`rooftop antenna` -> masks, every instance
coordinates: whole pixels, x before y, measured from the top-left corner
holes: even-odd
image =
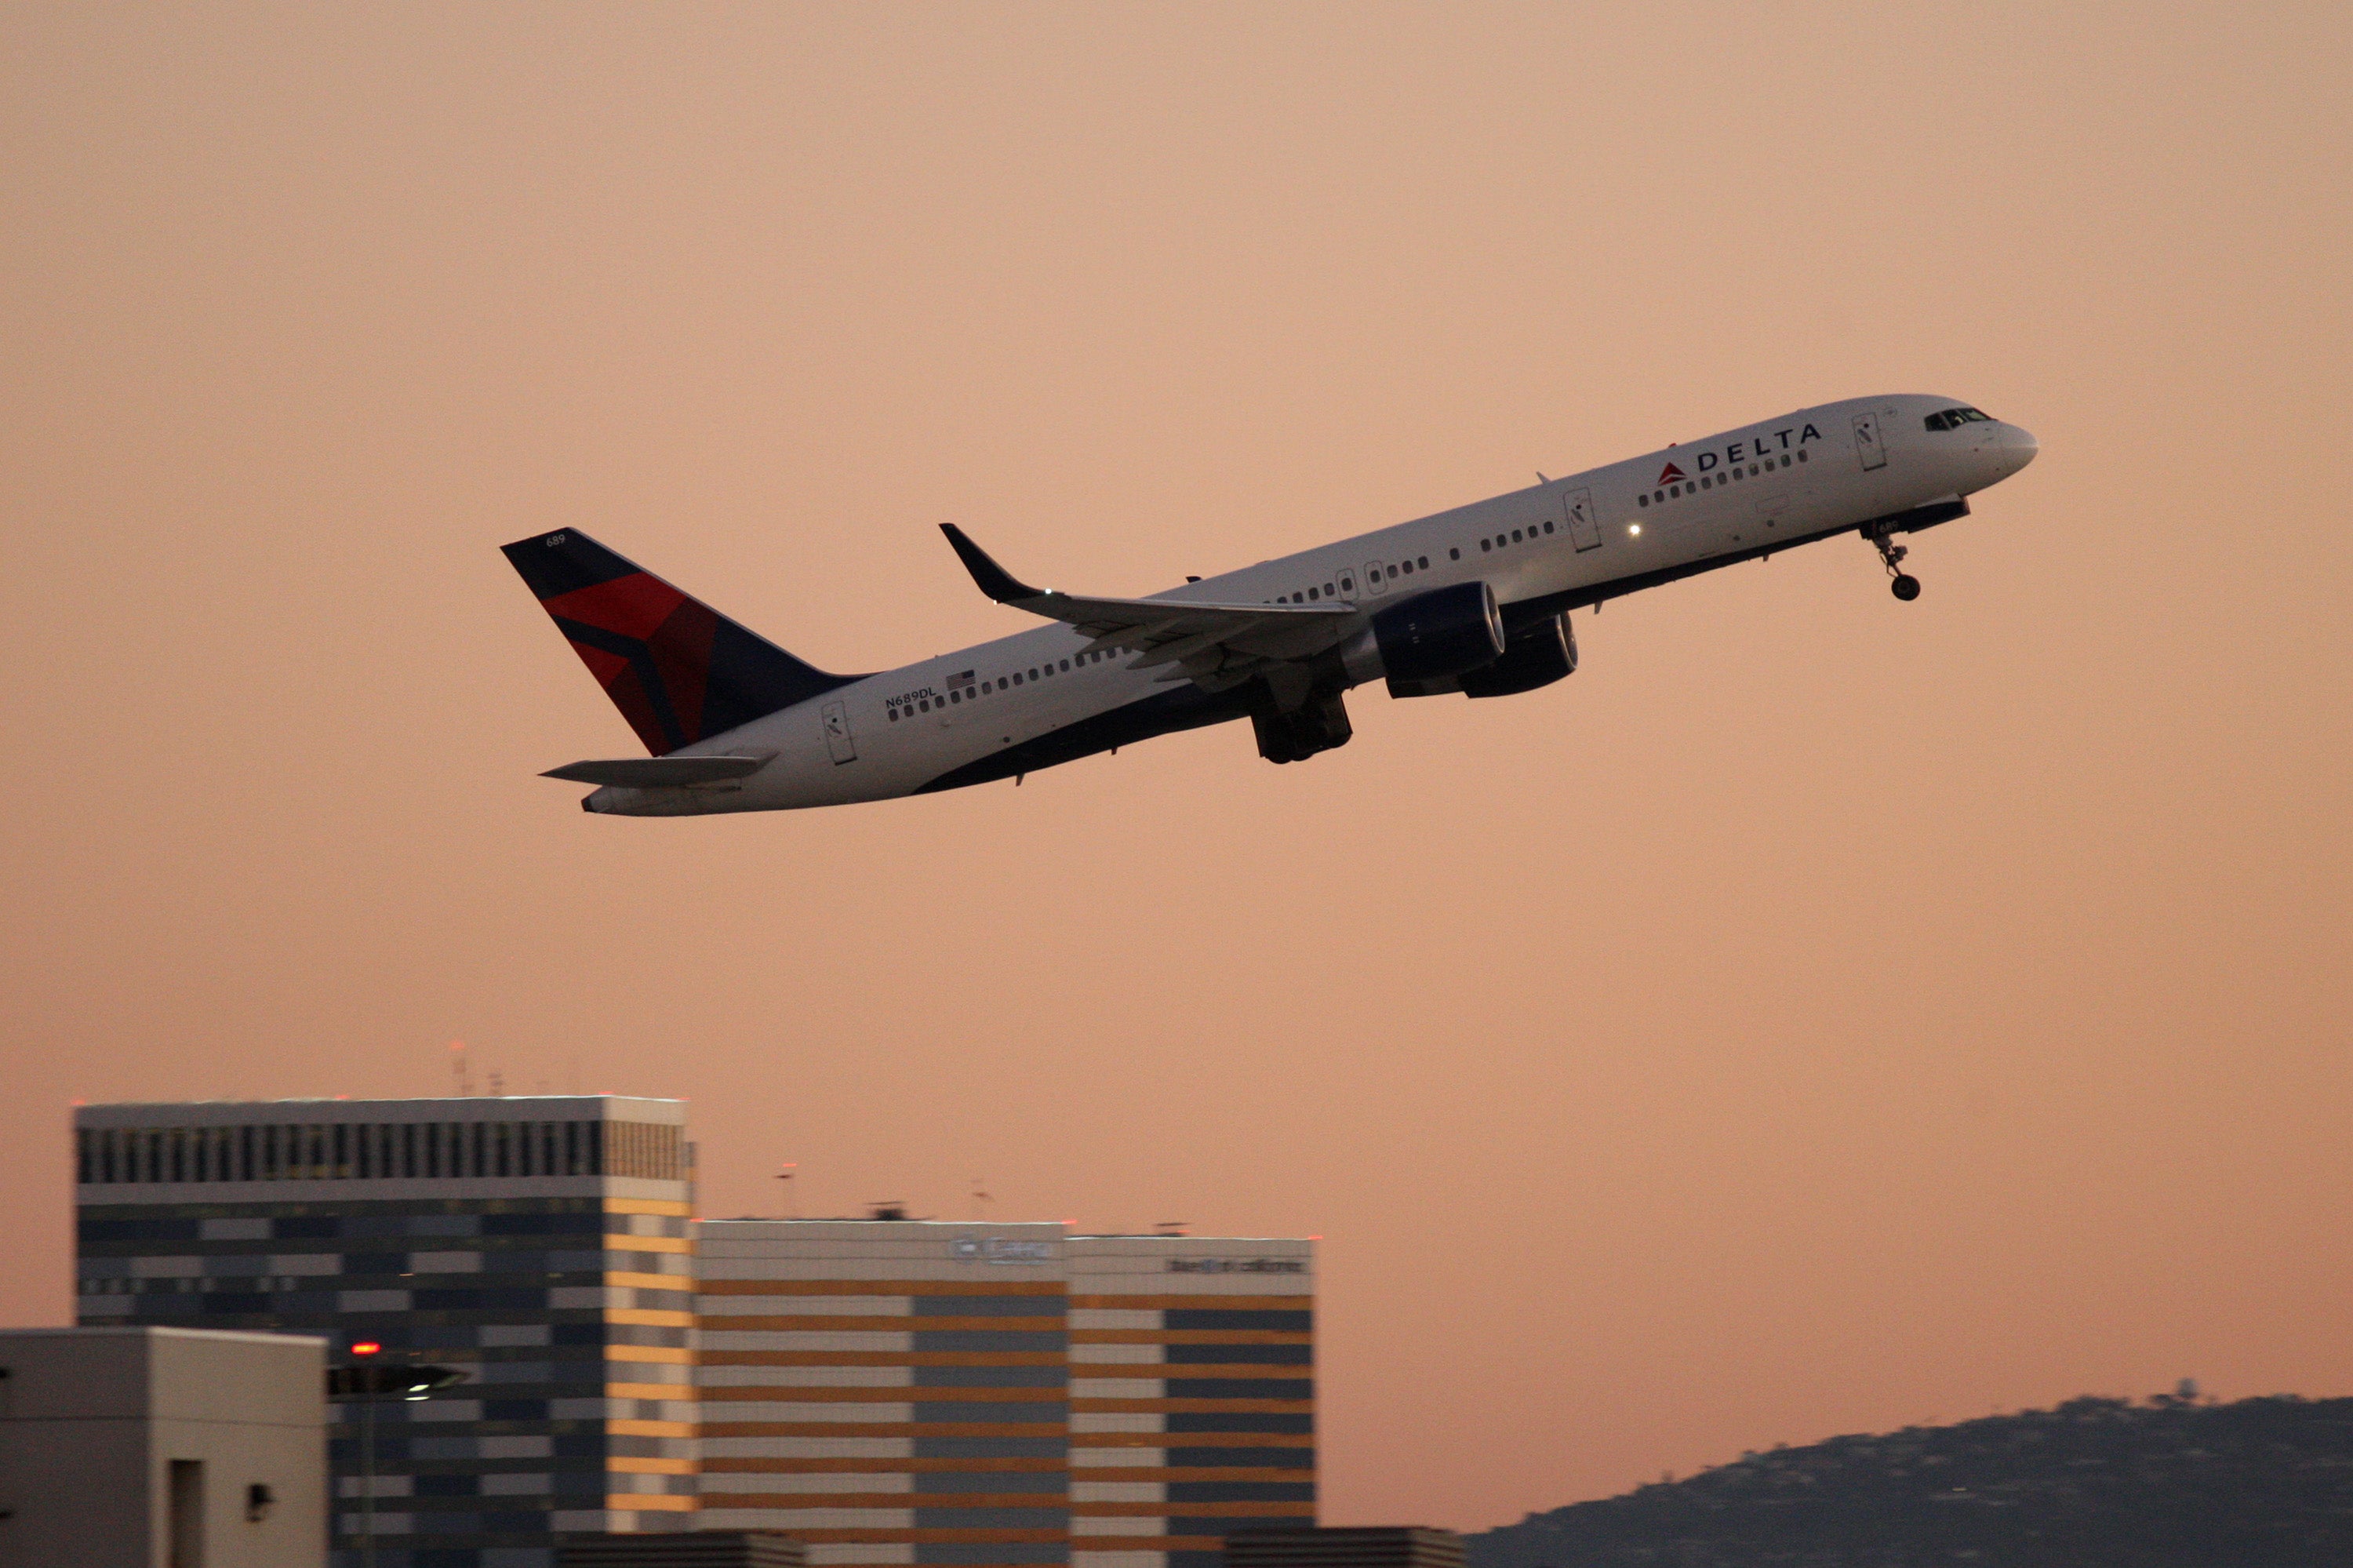
[[[493,1068],[488,1075],[488,1087],[490,1096],[495,1097],[503,1097],[503,1080],[501,1072]]]
[[[793,1184],[797,1172],[797,1162],[786,1162],[774,1178],[785,1184],[783,1190],[787,1218],[798,1218],[797,1200]]]
[[[903,1200],[883,1200],[870,1202],[870,1219],[876,1221],[905,1221],[908,1217]]]
[[[451,1065],[458,1097],[471,1097],[473,1093],[467,1058],[465,1043],[461,1040],[453,1040],[449,1046]]]
[[[993,1196],[986,1191],[984,1178],[977,1176],[972,1179],[972,1191],[973,1218],[976,1221],[985,1219],[987,1204],[993,1202]]]
[[[1155,1234],[1161,1236],[1180,1237],[1187,1234],[1187,1222],[1180,1220],[1155,1222]]]

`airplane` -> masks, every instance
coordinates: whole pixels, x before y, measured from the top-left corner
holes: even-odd
[[[2021,471],[2038,453],[2032,435],[1953,398],[1903,394],[1825,404],[1502,495],[1135,599],[1063,593],[1019,580],[952,524],[943,532],[982,593],[1046,624],[887,673],[840,675],[815,668],[570,527],[503,546],[506,556],[652,755],[556,767],[543,776],[596,786],[580,803],[589,813],[673,817],[882,800],[1011,779],[1155,736],[1248,717],[1262,758],[1287,764],[1345,745],[1353,733],[1344,694],[1378,679],[1394,697],[1497,697],[1541,688],[1577,670],[1570,611],[1829,537],[1855,533],[1875,548],[1900,601],[1920,594],[1897,539],[1970,514],[1968,496]]]

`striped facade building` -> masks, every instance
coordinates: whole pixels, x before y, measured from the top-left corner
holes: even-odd
[[[690,1150],[681,1102],[596,1097],[97,1106],[76,1111],[79,1323],[288,1331],[382,1345],[382,1359],[452,1366],[467,1381],[427,1401],[337,1406],[331,1433],[333,1568],[359,1568],[361,1520],[372,1512],[376,1568],[554,1568],[559,1534],[574,1531],[681,1530],[694,1523],[695,1484]]]
[[[1154,1236],[1074,1236],[1068,1245],[1071,1313],[1072,1533],[1073,1568],[1220,1568],[1223,1535],[1235,1531],[1315,1524],[1312,1244],[1306,1241]]]
[[[737,1220],[699,1226],[697,1386],[702,1404],[702,1527],[789,1530],[806,1542],[811,1564],[940,1564],[965,1568],[1212,1568],[1226,1530],[1314,1522],[1311,1246],[1306,1241],[1072,1235],[1058,1224]]]

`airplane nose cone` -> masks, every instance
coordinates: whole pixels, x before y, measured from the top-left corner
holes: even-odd
[[[2030,464],[2039,453],[2039,444],[2031,432],[2014,425],[2003,424],[1994,443],[2007,473],[2015,473]]]

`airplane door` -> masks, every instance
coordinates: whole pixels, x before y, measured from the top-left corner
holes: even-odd
[[[1869,471],[1883,468],[1888,461],[1876,414],[1866,413],[1854,416],[1853,424],[1855,447],[1862,470]]]
[[[854,741],[845,704],[838,702],[825,704],[821,710],[822,725],[828,751],[834,763],[839,765],[853,761],[856,757]]]
[[[1375,595],[1386,594],[1388,587],[1386,567],[1382,562],[1367,562],[1364,567],[1365,578],[1371,593]]]
[[[1567,493],[1565,499],[1568,530],[1576,550],[1581,552],[1600,546],[1601,537],[1589,489],[1579,489]]]

